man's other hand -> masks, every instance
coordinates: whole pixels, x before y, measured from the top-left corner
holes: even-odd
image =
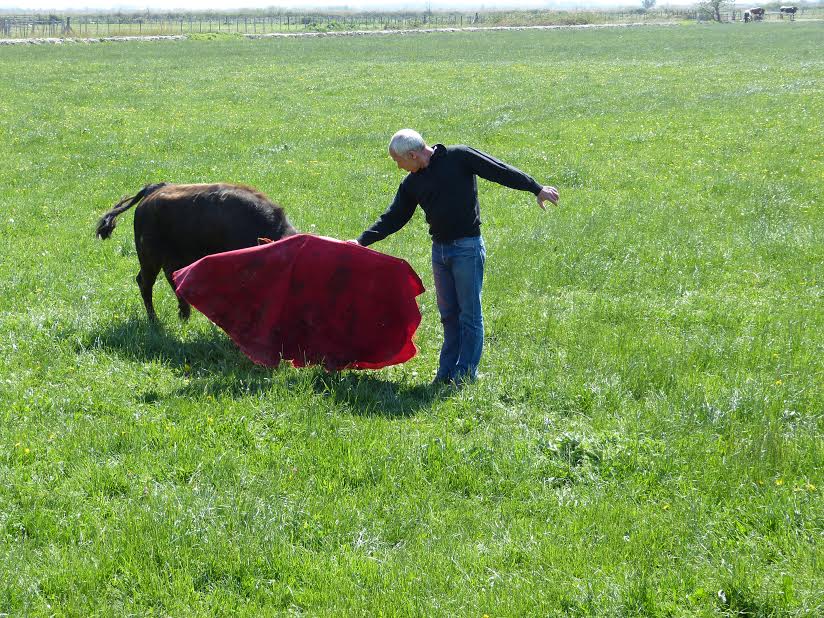
[[[548,200],[557,206],[559,199],[559,195],[558,191],[555,187],[549,186],[544,186],[539,194],[536,196],[538,205],[545,211],[546,207],[544,203],[547,199]]]

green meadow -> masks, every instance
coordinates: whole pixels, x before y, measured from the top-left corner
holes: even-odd
[[[701,616],[818,617],[824,608],[824,25],[781,23],[268,40],[200,40],[4,47],[0,57],[0,616]],[[118,200],[152,182],[240,182],[258,187],[283,206],[300,231],[353,239],[386,208],[403,176],[385,152],[391,133],[408,125],[433,143],[465,143],[484,150],[559,188],[561,204],[542,213],[532,196],[479,180],[487,261],[484,301],[487,336],[480,381],[460,390],[431,390],[441,338],[423,216],[373,248],[408,260],[426,284],[415,359],[378,372],[256,367],[203,315],[180,324],[174,295],[161,276],[154,289],[161,327],[148,324],[138,291],[131,211],[107,242],[94,239],[96,220]]]

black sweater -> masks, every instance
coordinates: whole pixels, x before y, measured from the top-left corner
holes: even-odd
[[[421,206],[424,211],[432,239],[437,242],[446,242],[463,237],[480,235],[480,217],[476,175],[510,188],[532,192],[536,196],[543,187],[528,175],[480,151],[464,145],[448,146],[437,144],[427,167],[417,172],[409,173],[401,183],[392,203],[379,219],[357,239],[360,244],[366,246],[381,240],[402,228],[411,218],[417,206]]]

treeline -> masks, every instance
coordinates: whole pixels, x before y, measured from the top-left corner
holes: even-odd
[[[553,22],[560,15],[576,13],[609,15],[634,14],[677,14],[695,12],[694,7],[660,5],[644,8],[640,0],[637,5],[614,8],[586,9],[534,9],[502,10],[486,9],[455,11],[428,10],[424,11],[359,11],[340,9],[316,10],[311,11],[291,9],[261,8],[183,11],[153,11],[148,9],[141,11],[92,11],[84,9],[70,9],[58,12],[50,11],[30,11],[25,16],[41,19],[63,20],[67,17],[90,19],[112,19],[126,22],[162,19],[173,21],[196,19],[210,20],[248,18],[280,18],[313,19],[368,22],[379,21],[415,21],[422,23],[454,19],[461,15],[465,21],[491,22],[510,21],[523,25],[541,22]],[[784,2],[776,0],[769,2],[759,2],[753,3],[768,9],[777,9],[781,6],[789,4],[804,8],[824,8],[824,0],[802,0],[795,2]],[[0,17],[21,17],[19,13],[11,9],[0,9]],[[738,0],[734,4],[743,4]]]

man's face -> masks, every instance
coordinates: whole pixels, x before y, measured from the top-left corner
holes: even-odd
[[[412,173],[419,171],[423,167],[421,158],[417,153],[413,152],[408,153],[405,155],[399,155],[390,151],[390,155],[397,164],[398,168],[406,171]]]

